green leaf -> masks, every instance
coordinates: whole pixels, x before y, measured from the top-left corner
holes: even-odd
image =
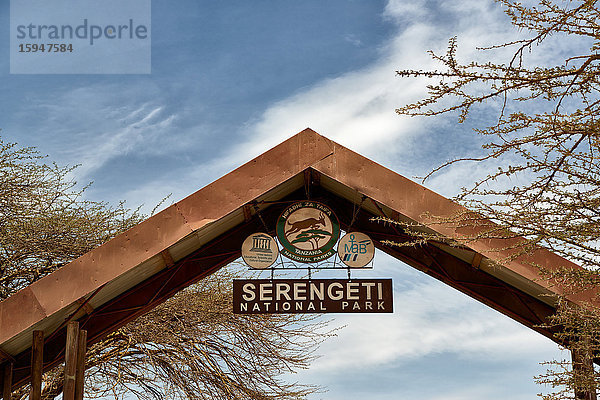
[[[292,241],[291,243],[293,244],[295,243],[306,242],[312,239],[312,237],[298,237],[298,238]]]
[[[318,229],[311,229],[304,232],[314,234],[319,234],[324,235],[331,236],[332,234],[326,231]]]

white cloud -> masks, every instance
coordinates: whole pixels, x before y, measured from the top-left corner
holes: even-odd
[[[469,128],[457,127],[454,119],[414,119],[397,116],[393,109],[424,96],[426,81],[421,79],[400,79],[394,74],[397,69],[429,69],[435,67],[426,51],[430,49],[443,53],[448,38],[456,34],[459,39],[459,56],[466,60],[475,57],[484,60],[487,54],[474,51],[476,46],[503,42],[512,34],[496,3],[477,0],[414,1],[390,0],[383,14],[384,19],[394,22],[397,32],[379,50],[379,57],[362,69],[321,81],[269,106],[257,120],[250,121],[236,133],[238,145],[229,147],[226,153],[203,155],[166,176],[153,178],[149,183],[138,183],[128,192],[118,194],[134,205],[145,203],[150,208],[169,192],[178,200],[292,135],[308,127],[370,158],[394,169],[402,163],[409,169],[399,173],[424,175],[429,170],[417,171],[413,165],[429,157],[433,167],[444,161],[436,150],[462,146],[465,137],[452,136],[459,130]],[[313,374],[344,374],[384,365],[399,364],[437,354],[451,354],[471,360],[511,361],[526,358],[537,361],[554,357],[556,347],[550,341],[436,281],[428,280],[412,270],[403,270],[377,258],[376,272],[393,276],[397,284],[395,313],[391,315],[353,315],[336,318],[335,324],[348,326],[339,332],[339,337],[325,342],[320,351],[323,357],[317,360],[309,372]],[[78,176],[89,176],[117,157],[129,154],[167,153],[183,148],[211,129],[199,125],[186,127],[186,132],[177,131],[176,124],[181,115],[197,113],[202,104],[183,105],[174,112],[159,100],[157,88],[140,88],[133,84],[126,86],[88,87],[65,91],[56,101],[32,105],[31,109],[46,110],[47,117],[39,132],[47,131],[48,148],[67,149],[57,156],[70,163],[83,163]],[[461,163],[436,174],[427,184],[447,196],[454,195],[460,186],[471,184],[475,176],[485,175],[487,166]],[[482,384],[462,391],[450,391],[433,398],[437,400],[491,397]],[[429,132],[441,129],[449,132],[445,137],[424,151],[424,138]],[[360,40],[348,35],[346,40],[360,47]],[[550,52],[535,59],[541,65]],[[567,51],[557,42],[556,51]],[[387,398],[398,398],[396,392]]]
[[[96,85],[64,90],[53,95],[37,99],[23,112],[40,114],[43,118],[31,121],[31,126],[26,125],[30,120],[23,116],[24,131],[35,136],[36,144],[61,164],[81,164],[74,172],[76,178],[89,179],[98,170],[116,157],[134,153],[145,155],[164,152],[176,145],[162,140],[172,129],[177,116],[155,101],[146,101],[146,97],[152,97],[153,89],[149,87],[147,92],[134,85],[107,85],[101,86]]]
[[[317,373],[325,372],[343,374],[345,370],[360,369],[392,363],[404,362],[434,354],[453,353],[465,359],[505,361],[526,358],[534,360],[551,359],[555,354],[557,346],[549,340],[469,298],[438,282],[418,280],[409,290],[395,291],[395,310],[393,314],[369,315],[365,314],[336,317],[335,324],[347,326],[339,332],[338,337],[324,343],[320,351],[324,356],[314,363],[311,370]]]
[[[395,75],[395,70],[400,61],[399,54],[384,54],[379,62],[370,67],[321,82],[309,89],[271,106],[257,123],[249,128],[249,140],[238,149],[247,149],[244,154],[256,155],[285,139],[292,134],[309,127],[326,136],[351,148],[374,153],[378,150],[384,150],[389,143],[412,134],[418,131],[416,121],[409,118],[401,118],[393,110],[407,98],[415,98],[422,93],[423,82],[415,81],[401,84]],[[426,33],[417,28],[408,30],[399,39],[407,46],[414,46]],[[402,54],[416,53],[404,47]],[[426,57],[421,56],[423,63],[427,62]]]
[[[428,171],[418,171],[414,164],[423,167],[423,159],[430,159],[424,168],[428,169],[441,163],[434,144],[424,150],[423,137],[433,130],[446,130],[450,132],[439,145],[446,148],[465,139],[452,136],[459,128],[442,120],[401,117],[394,112],[395,108],[425,95],[427,82],[422,79],[399,79],[394,72],[401,68],[427,69],[435,67],[425,50],[445,51],[446,38],[459,31],[465,58],[474,56],[474,45],[506,37],[507,27],[497,6],[475,0],[432,2],[390,0],[382,16],[395,24],[397,31],[379,50],[379,57],[368,67],[319,82],[268,107],[258,119],[239,129],[237,145],[229,146],[226,153],[205,154],[192,168],[188,162],[185,170],[155,178],[122,194],[130,204],[154,204],[167,193],[173,193],[174,201],[181,198],[307,127],[406,175],[422,175]],[[185,149],[192,139],[197,146],[198,139],[212,130],[202,126],[186,127],[185,132],[173,126],[178,117],[163,111],[164,105],[151,102],[128,105],[129,93],[122,93],[122,102],[115,104],[101,99],[115,98],[96,88],[75,90],[59,103],[70,105],[78,112],[83,108],[74,104],[87,104],[84,113],[90,128],[79,145],[71,147],[70,158],[83,163],[85,169],[77,171],[80,176],[90,175],[115,157],[131,153],[165,152]],[[471,181],[471,174],[460,175],[457,169],[453,169],[452,181],[441,179],[444,185],[465,186]],[[91,111],[104,115],[103,119],[94,116]],[[142,98],[149,99],[147,92]]]
[[[410,69],[425,70],[438,67],[427,53],[428,48],[444,53],[447,39],[457,30],[462,43],[460,54],[466,58],[480,57],[475,49],[476,45],[491,43],[506,39],[508,30],[506,20],[502,20],[502,11],[495,5],[473,0],[460,2],[450,1],[440,2],[433,5],[429,2],[420,1],[410,2],[391,0],[386,7],[383,17],[394,22],[398,31],[380,50],[380,55],[370,66],[331,79],[327,79],[270,106],[259,119],[246,127],[242,134],[245,139],[230,152],[229,163],[234,166],[261,153],[290,136],[308,127],[368,157],[388,165],[399,157],[410,159],[427,157],[435,158],[436,154],[419,154],[421,137],[440,124],[439,120],[398,116],[394,111],[397,107],[423,97],[426,93],[427,80],[419,78],[403,79],[396,77],[396,69]],[[460,139],[448,135],[444,147]],[[452,126],[451,131],[468,128]]]
[[[141,147],[146,147],[148,143],[154,141],[170,129],[175,117],[174,115],[161,115],[162,107],[144,107],[143,111],[139,109],[128,115],[116,120],[117,124],[122,126],[106,126],[88,133],[88,140],[83,144],[72,149],[71,153],[81,161],[81,166],[74,172],[81,177],[86,177],[116,157],[125,155],[135,151],[139,151]]]
[[[346,326],[338,332],[338,336],[325,341],[317,352],[322,356],[314,362],[309,370],[302,372],[292,379],[331,387],[331,392],[323,396],[316,395],[310,399],[360,399],[367,395],[374,399],[407,399],[419,392],[419,398],[431,400],[479,399],[530,398],[544,389],[533,384],[533,376],[544,371],[538,364],[542,360],[560,359],[565,357],[550,340],[457,291],[379,252],[375,262],[375,270],[363,272],[370,277],[393,277],[394,289],[394,314],[360,314],[336,315],[332,326]],[[506,387],[506,381],[511,381],[512,387]],[[431,365],[442,362],[442,366]],[[430,386],[420,387],[427,382]]]
[[[414,162],[430,156],[435,167],[444,161],[431,145],[429,154],[423,154],[423,136],[433,129],[444,128],[449,132],[437,145],[444,148],[464,146],[467,135],[451,136],[469,127],[457,126],[455,117],[438,120],[405,118],[397,116],[392,110],[424,95],[425,81],[418,79],[400,79],[393,74],[396,69],[425,69],[435,68],[426,52],[429,48],[443,54],[449,37],[457,35],[459,42],[459,58],[485,60],[489,53],[476,51],[475,47],[501,43],[519,34],[512,30],[496,3],[473,0],[437,2],[390,0],[383,15],[397,25],[399,31],[381,50],[380,57],[366,68],[320,82],[269,107],[258,121],[248,126],[247,140],[234,153],[249,158],[262,152],[296,132],[308,127],[368,157],[393,168],[401,157]],[[336,316],[335,325],[346,326],[336,337],[325,342],[319,352],[323,356],[316,361],[308,372],[308,381],[314,376],[318,382],[342,381],[378,367],[389,367],[436,355],[448,354],[471,361],[507,364],[530,360],[532,364],[560,356],[557,345],[539,334],[436,281],[412,277],[406,282],[406,274],[399,274],[385,263],[376,265],[404,284],[395,293],[395,313],[390,315],[358,315]],[[497,166],[492,162],[487,164],[459,163],[436,174],[427,184],[447,196],[456,195],[461,186],[467,186]],[[459,391],[447,391],[429,399],[436,400],[499,398],[482,383]],[[402,398],[397,390],[389,397],[374,394],[373,398]],[[487,107],[492,111],[498,105],[492,102]],[[465,154],[449,154],[456,158]],[[429,171],[419,171],[422,176]]]
[[[155,179],[124,194],[131,204],[137,204],[141,198],[146,204],[154,204],[166,193],[172,193],[176,201],[298,132],[308,127],[348,147],[409,177],[425,175],[429,170],[450,158],[465,155],[454,153],[455,148],[461,150],[465,140],[480,140],[463,132],[471,127],[456,125],[456,118],[410,118],[397,115],[394,111],[397,107],[420,98],[426,94],[426,79],[402,79],[395,76],[396,69],[429,69],[437,67],[426,52],[430,49],[443,54],[448,38],[457,33],[459,40],[459,56],[465,60],[473,58],[485,59],[487,54],[475,50],[476,46],[499,43],[516,34],[510,27],[506,18],[496,3],[473,0],[430,2],[422,0],[408,2],[401,0],[389,0],[382,17],[395,23],[397,31],[379,50],[379,57],[368,67],[319,82],[269,106],[257,120],[253,120],[239,130],[237,144],[227,148],[227,153],[219,153],[210,158],[199,158],[195,168],[188,165],[185,171]],[[485,176],[488,165],[477,165],[462,163],[437,173],[425,184],[449,196],[456,195],[460,187],[470,185],[476,177]],[[440,135],[439,143],[423,140],[433,131]],[[183,145],[187,142],[179,132],[176,141]],[[189,130],[203,131],[201,126]],[[124,149],[112,146],[115,151]]]

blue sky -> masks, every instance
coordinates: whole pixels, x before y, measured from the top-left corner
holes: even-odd
[[[393,71],[406,68],[426,69],[432,66],[426,50],[444,51],[448,37],[458,35],[461,56],[476,57],[474,46],[497,43],[515,35],[498,6],[487,0],[428,1],[424,0],[240,1],[152,0],[152,73],[147,75],[9,75],[9,0],[0,0],[0,124],[3,140],[36,147],[60,164],[82,164],[74,173],[79,183],[95,182],[86,195],[94,200],[127,201],[129,206],[149,210],[170,192],[175,202],[306,127],[310,128],[408,177],[421,176],[449,158],[479,153],[479,142],[470,129],[495,111],[492,103],[468,122],[459,126],[454,118],[421,119],[401,118],[393,109],[424,94],[424,81],[398,79]],[[334,318],[333,325],[347,325],[337,336],[323,345],[314,367],[289,378],[324,385],[329,391],[313,399],[406,399],[443,400],[466,399],[530,399],[544,389],[533,384],[532,376],[543,371],[537,362],[561,356],[553,343],[492,310],[426,276],[378,253],[374,270],[367,274],[394,278],[396,311],[392,316],[354,315]],[[489,165],[458,164],[435,175],[425,185],[449,197],[487,171]]]

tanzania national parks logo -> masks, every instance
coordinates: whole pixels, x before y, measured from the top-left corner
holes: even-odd
[[[333,211],[324,204],[312,201],[304,201],[293,204],[282,213],[277,222],[277,236],[283,248],[280,253],[293,260],[310,263],[324,260],[335,254],[334,247],[340,235],[339,223]]]

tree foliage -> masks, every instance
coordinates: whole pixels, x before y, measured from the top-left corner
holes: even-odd
[[[1,301],[17,291],[104,242],[142,220],[142,216],[138,212],[126,209],[122,203],[116,209],[105,203],[86,200],[83,195],[84,191],[76,188],[76,182],[68,178],[74,168],[44,163],[44,158],[33,148],[20,148],[14,143],[5,143],[0,140],[0,298]]]
[[[94,345],[88,351],[86,365],[86,396],[117,398],[134,395],[141,399],[300,399],[320,389],[313,386],[286,382],[281,376],[308,367],[318,344],[329,335],[323,322],[318,318],[299,315],[270,315],[254,316],[233,314],[231,279],[239,274],[239,269],[227,268],[185,289],[150,312],[138,318]],[[45,159],[34,148],[24,148],[0,142],[0,301],[141,221],[144,216],[121,205],[114,208],[105,203],[86,200],[83,193],[69,177],[73,169],[45,163]],[[59,366],[44,375],[43,399],[53,399],[62,392],[63,367]],[[23,387],[13,393],[13,399],[26,399],[30,389]]]
[[[543,0],[521,3],[508,0],[498,0],[521,38],[479,49],[485,61],[460,60],[458,56],[458,37],[451,38],[445,54],[430,53],[440,68],[428,71],[406,70],[397,71],[398,76],[405,78],[429,78],[427,98],[397,109],[398,114],[413,116],[457,115],[460,123],[476,112],[489,117],[490,123],[475,130],[484,140],[484,153],[480,156],[459,158],[441,166],[432,173],[455,162],[470,160],[494,164],[497,168],[462,192],[456,199],[469,208],[500,224],[482,233],[479,237],[518,236],[528,240],[521,243],[521,252],[527,252],[534,246],[543,246],[587,269],[573,272],[563,269],[547,277],[559,279],[573,292],[598,287],[600,262],[600,11],[596,1],[575,0],[571,1]],[[572,398],[574,392],[580,398],[583,392],[597,392],[598,380],[591,363],[590,353],[599,351],[600,325],[598,317],[600,310],[590,304],[582,309],[562,300],[557,314],[551,323],[563,326],[562,340],[582,359],[575,372],[562,361],[551,362],[549,374],[539,377],[539,382],[558,388],[547,399]],[[561,43],[562,52],[556,51],[555,43]],[[454,223],[460,223],[463,216],[455,216]]]
[[[280,377],[308,367],[317,346],[327,336],[325,322],[319,322],[318,317],[285,315],[241,315],[232,313],[232,278],[238,275],[230,269],[221,271],[182,291],[161,305],[115,332],[87,350],[85,391],[88,397],[119,398],[134,395],[140,399],[287,399],[299,399],[318,391],[318,387],[287,382]],[[44,399],[53,399],[62,392],[63,370],[61,365],[45,375]],[[27,397],[29,388],[23,388],[16,397],[23,400]]]

